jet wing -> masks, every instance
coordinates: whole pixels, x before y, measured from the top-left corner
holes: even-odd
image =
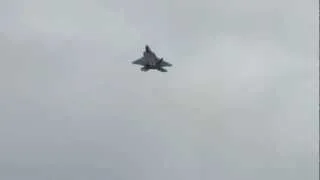
[[[132,62],[132,64],[141,65],[143,66],[147,64],[147,62],[146,62],[144,57],[142,57]]]
[[[169,67],[173,65],[169,63],[163,60],[162,60],[160,64],[161,67]]]

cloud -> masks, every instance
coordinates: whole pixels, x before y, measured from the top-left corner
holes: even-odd
[[[311,2],[263,1],[188,1],[160,1],[151,3],[144,1],[34,1],[23,3],[19,1],[7,1],[0,5],[11,11],[2,11],[0,43],[1,50],[0,73],[0,144],[0,178],[5,179],[106,179],[280,179],[313,179],[317,177],[318,139],[318,114],[317,110],[318,74],[315,65],[316,53],[314,40],[318,37],[315,30],[315,7]],[[173,64],[168,73],[142,72],[130,62],[141,56],[144,44],[149,44],[157,54]]]

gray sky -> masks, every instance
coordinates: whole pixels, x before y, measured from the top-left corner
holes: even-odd
[[[44,180],[48,179],[67,180],[175,180],[179,179],[190,180],[309,180],[318,179],[318,125],[318,75],[316,64],[318,57],[318,4],[311,0],[199,0],[195,1],[169,0],[153,1],[133,0],[1,0],[0,8],[0,178],[4,180]],[[141,56],[145,44],[149,44],[158,55],[174,65],[167,74],[153,71],[142,72],[130,62]]]

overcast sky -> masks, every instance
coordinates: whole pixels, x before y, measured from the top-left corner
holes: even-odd
[[[318,180],[319,125],[318,120],[318,50],[318,3],[312,0],[165,0],[158,1],[134,0],[1,0],[0,8],[0,180],[207,180]],[[140,67],[130,64],[142,55],[146,43],[159,55],[174,65],[165,73],[155,71],[141,72]]]

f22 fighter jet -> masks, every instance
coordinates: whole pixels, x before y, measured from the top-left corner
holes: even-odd
[[[163,60],[163,58],[161,58],[159,59],[154,52],[153,53],[148,45],[146,45],[145,48],[145,50],[142,57],[132,62],[132,64],[140,65],[144,67],[140,68],[142,69],[140,70],[145,72],[151,69],[157,70],[161,72],[167,72],[167,70],[162,67],[169,67],[173,65]]]

